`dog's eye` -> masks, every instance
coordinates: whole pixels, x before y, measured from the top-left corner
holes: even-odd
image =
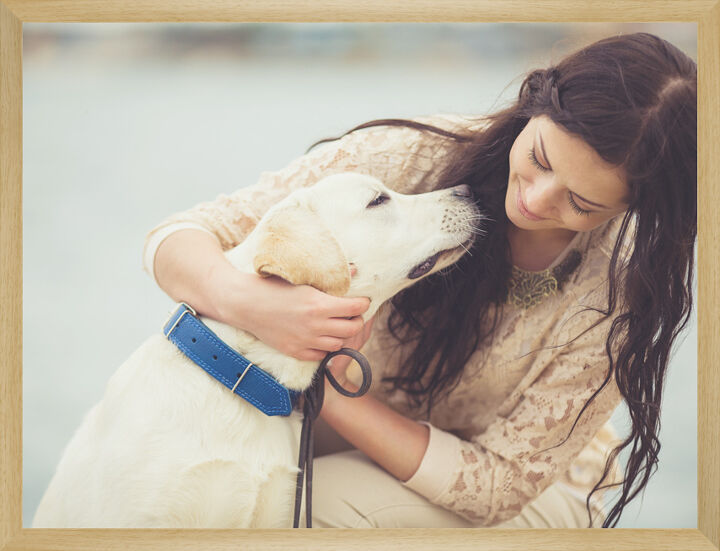
[[[367,206],[367,208],[369,208],[377,206],[391,199],[388,195],[380,194],[370,202]]]

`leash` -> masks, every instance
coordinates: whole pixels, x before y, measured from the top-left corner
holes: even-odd
[[[324,399],[324,379],[327,378],[333,388],[341,394],[348,397],[358,397],[364,395],[369,389],[372,378],[369,362],[362,354],[355,350],[346,347],[338,351],[327,354],[319,366],[311,386],[304,391],[303,421],[300,441],[298,465],[299,471],[297,477],[294,517],[293,527],[298,529],[302,501],[303,479],[305,483],[306,509],[306,528],[312,528],[312,491],[314,428],[313,423],[318,416],[322,407]],[[357,361],[363,373],[363,380],[360,388],[354,393],[348,391],[339,384],[327,367],[327,365],[332,358],[339,355],[349,356]]]

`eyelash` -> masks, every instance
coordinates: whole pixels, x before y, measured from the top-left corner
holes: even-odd
[[[571,193],[568,193],[568,201],[572,209],[579,215],[583,215],[588,216],[591,211],[580,208],[574,200]],[[535,153],[534,146],[529,152],[528,156],[530,160],[539,170],[544,171],[549,171],[552,170],[542,165],[538,160]]]
[[[382,194],[380,194],[374,198],[367,206],[366,208],[370,208],[378,206],[384,203],[389,200],[391,200],[389,196]]]

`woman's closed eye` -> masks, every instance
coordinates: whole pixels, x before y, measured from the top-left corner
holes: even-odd
[[[568,192],[568,201],[571,207],[578,215],[582,215],[587,216],[593,211],[586,210],[581,208],[575,201],[572,196],[572,193]],[[529,158],[533,164],[535,166],[540,170],[546,172],[552,171],[551,169],[541,164],[537,158],[535,153],[535,149],[533,147],[529,152]]]
[[[543,171],[550,171],[551,169],[547,167],[546,167],[539,162],[535,153],[535,151],[534,147],[530,149],[529,154],[528,156],[531,162],[539,169]]]
[[[586,210],[581,208],[574,200],[572,196],[572,193],[568,192],[568,199],[569,203],[575,212],[579,215],[583,215],[588,216],[592,211]]]

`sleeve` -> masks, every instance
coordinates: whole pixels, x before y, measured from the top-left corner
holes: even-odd
[[[507,417],[497,416],[487,429],[469,442],[430,425],[429,445],[418,470],[405,484],[432,502],[482,526],[493,526],[513,518],[529,503],[569,469],[573,461],[603,427],[622,398],[613,377],[587,408],[574,428],[573,424],[587,400],[601,386],[610,364],[605,354],[603,327],[608,328],[610,323],[606,320],[551,359],[533,383],[524,391],[520,400]],[[561,444],[572,430],[569,439]]]
[[[238,245],[250,232],[269,208],[298,188],[312,185],[322,178],[339,172],[352,171],[374,176],[393,189],[402,192],[421,191],[418,187],[437,164],[439,141],[429,139],[427,134],[407,127],[379,126],[356,131],[338,140],[319,146],[313,151],[297,159],[282,170],[262,173],[255,184],[240,189],[230,195],[220,195],[213,201],[201,203],[185,211],[171,215],[156,226],[146,236],[143,249],[143,269],[155,279],[154,258],[158,247],[172,232],[187,228],[194,228],[204,230],[217,237],[224,251]],[[435,124],[444,120],[429,117],[414,119]]]

